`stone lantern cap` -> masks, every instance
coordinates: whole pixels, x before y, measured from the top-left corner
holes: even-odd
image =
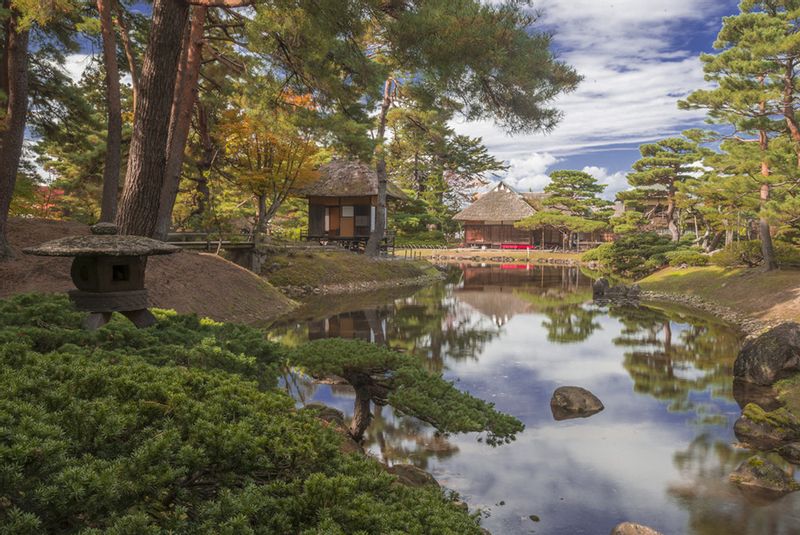
[[[116,229],[112,224],[102,223],[92,227],[92,235],[71,236],[46,242],[37,246],[23,249],[23,253],[40,256],[82,257],[97,256],[144,256],[170,254],[180,251],[178,247],[153,239],[145,237],[128,235],[116,235]]]

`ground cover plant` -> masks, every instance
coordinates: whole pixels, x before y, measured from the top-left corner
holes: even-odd
[[[310,411],[296,410],[294,400],[276,386],[278,374],[292,356],[283,347],[266,341],[261,331],[157,310],[158,325],[141,331],[119,318],[93,333],[79,329],[82,317],[63,296],[23,295],[0,303],[0,534],[51,533],[306,533],[481,533],[475,518],[457,507],[438,487],[413,488],[402,486],[373,459],[341,452],[342,435],[318,421]],[[488,408],[484,403],[469,397],[470,407]]]

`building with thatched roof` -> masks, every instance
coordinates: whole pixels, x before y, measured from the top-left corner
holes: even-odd
[[[546,196],[544,192],[532,193],[521,193],[501,181],[493,189],[479,197],[476,201],[453,217],[463,224],[465,245],[472,246],[480,245],[491,246],[526,246],[549,247],[558,245],[561,241],[561,235],[550,227],[532,230],[516,229],[515,223],[536,213],[541,207],[541,202]]]
[[[301,192],[301,196],[307,198],[309,206],[307,235],[309,239],[353,240],[360,239],[367,239],[375,227],[378,191],[378,178],[374,167],[362,162],[350,160],[335,160],[319,168],[319,179]],[[387,185],[387,201],[405,199],[405,194],[390,181]]]

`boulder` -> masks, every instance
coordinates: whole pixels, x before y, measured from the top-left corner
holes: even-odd
[[[745,343],[734,364],[734,376],[745,381],[761,385],[770,385],[781,379],[800,371],[800,324],[794,323],[784,323]]]
[[[610,535],[661,535],[660,532],[646,526],[629,522],[626,522],[619,524],[613,528]]]
[[[573,386],[564,386],[555,390],[551,399],[550,405],[554,420],[558,421],[575,418],[585,418],[593,415],[603,410],[605,405],[592,393],[584,388]]]
[[[793,464],[800,465],[800,442],[793,442],[780,447],[776,452],[787,461]]]
[[[752,402],[767,411],[775,410],[783,405],[778,398],[778,392],[771,386],[759,385],[738,379],[734,379],[733,386],[733,396],[739,406],[743,409]]]
[[[628,286],[621,284],[614,286],[606,279],[601,277],[593,283],[593,299],[600,301],[623,301],[627,300],[634,301],[638,300],[641,294],[641,290],[638,284]]]
[[[398,479],[402,484],[413,487],[420,487],[432,485],[438,487],[439,485],[435,478],[427,472],[413,465],[407,464],[396,464],[386,468],[388,472],[398,477]]]
[[[604,278],[598,278],[593,284],[593,298],[597,299],[606,297],[606,294],[610,287],[610,284],[608,280]]]
[[[791,412],[782,407],[772,411],[766,411],[758,405],[751,403],[745,407],[741,416],[734,425],[734,431],[738,439],[754,448],[765,450],[770,450],[778,448],[790,442],[800,440],[800,420]]]
[[[732,482],[741,488],[771,495],[781,495],[800,490],[800,485],[783,470],[773,463],[763,457],[757,455],[749,458],[740,465],[729,477]]]

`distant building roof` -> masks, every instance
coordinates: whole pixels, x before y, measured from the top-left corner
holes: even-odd
[[[313,196],[324,197],[349,197],[372,196],[378,194],[378,179],[374,166],[356,160],[336,160],[324,165],[319,168],[320,179],[301,191],[301,195],[307,197]],[[408,198],[400,188],[390,181],[387,184],[387,197],[404,200]]]
[[[518,221],[534,214],[536,210],[533,205],[537,205],[546,194],[542,193],[520,193],[502,181],[490,191],[481,196],[469,206],[454,216],[454,220],[463,221]]]

